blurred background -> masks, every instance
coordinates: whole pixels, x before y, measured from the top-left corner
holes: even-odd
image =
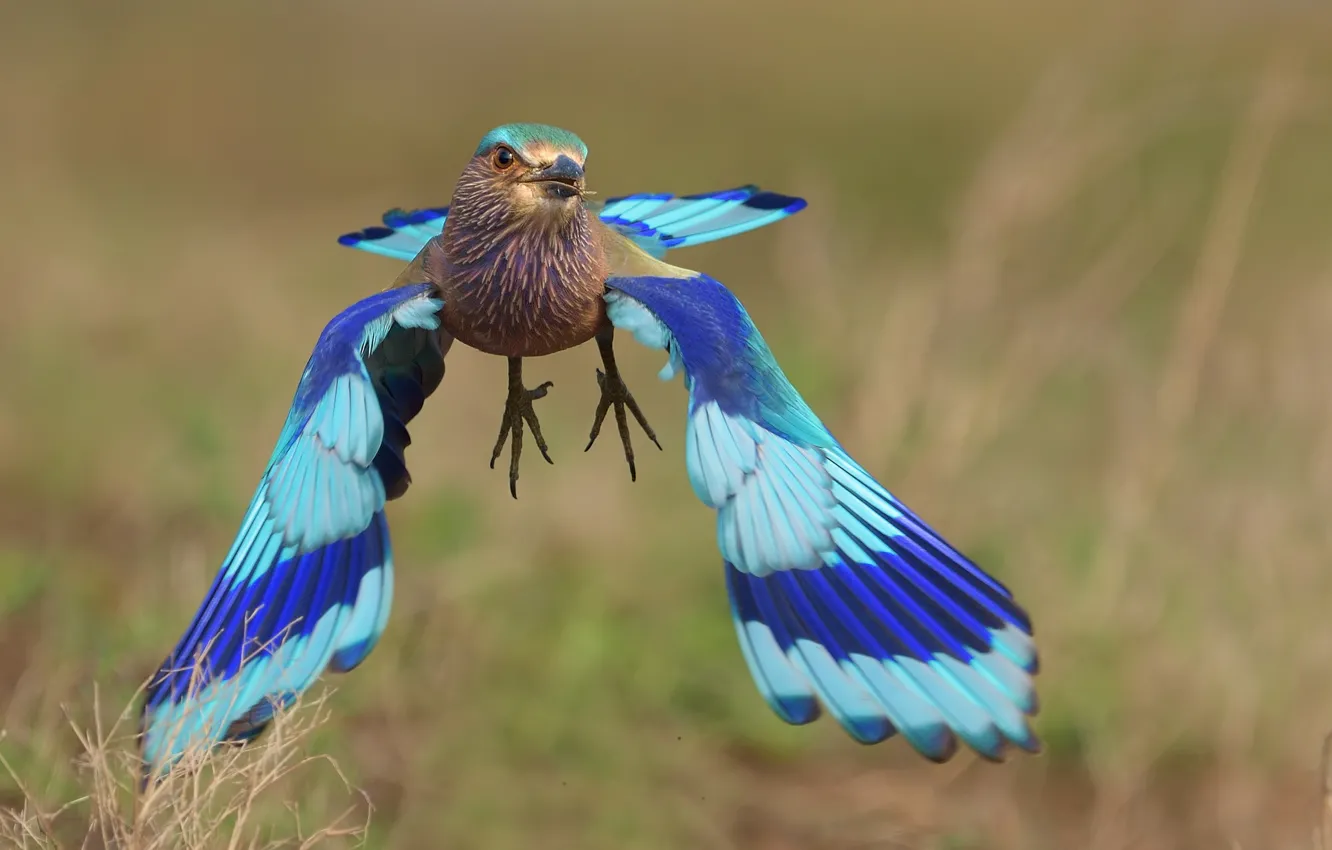
[[[798,10],[756,0],[467,4],[414,1],[60,2],[0,8],[0,739],[0,753],[48,807],[84,794],[75,728],[112,720],[183,630],[231,541],[319,329],[341,307],[392,282],[400,264],[335,244],[391,207],[443,205],[480,135],[498,123],[531,119],[572,128],[590,145],[590,185],[603,195],[714,190],[750,182],[808,198],[809,209],[787,222],[677,256],[724,281],[744,300],[790,376],[845,445],[907,503],[1010,586],[1033,615],[1042,656],[1042,757],[930,766],[897,741],[864,749],[829,722],[784,727],[758,697],[734,640],[709,512],[694,500],[682,467],[684,390],[655,380],[661,355],[622,342],[620,360],[666,451],[639,451],[639,482],[631,484],[613,434],[582,454],[596,399],[594,347],[527,364],[531,379],[556,382],[540,413],[556,465],[528,457],[517,503],[488,460],[503,403],[504,362],[455,345],[444,384],[412,427],[413,490],[390,510],[399,564],[394,616],[384,642],[356,674],[332,680],[331,720],[313,740],[373,802],[368,847],[839,850],[878,848],[1308,847],[1320,814],[1320,745],[1332,725],[1332,164],[1332,14],[1308,0],[1133,3],[831,0]],[[284,787],[307,825],[365,801],[318,769]],[[0,777],[0,807],[22,803],[15,782]],[[60,819],[82,836],[78,805]]]

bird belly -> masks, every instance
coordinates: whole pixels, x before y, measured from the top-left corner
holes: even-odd
[[[538,304],[526,305],[517,299],[508,303],[477,303],[465,298],[446,302],[441,314],[443,326],[457,341],[488,354],[509,357],[536,357],[557,353],[590,341],[600,329],[608,325],[604,301],[599,294],[594,298],[564,300],[558,304]]]

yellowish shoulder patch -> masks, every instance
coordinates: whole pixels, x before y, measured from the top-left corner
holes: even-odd
[[[629,238],[600,221],[594,219],[594,223],[600,230],[610,276],[638,277],[689,278],[697,276],[699,272],[670,264],[653,257],[642,249]]]

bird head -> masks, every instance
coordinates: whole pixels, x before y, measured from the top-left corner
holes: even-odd
[[[587,146],[574,133],[547,125],[519,123],[500,126],[484,136],[460,179],[454,202],[455,207],[462,203],[462,213],[473,212],[478,217],[495,223],[521,221],[560,226],[572,220],[586,193],[583,169],[587,154]]]

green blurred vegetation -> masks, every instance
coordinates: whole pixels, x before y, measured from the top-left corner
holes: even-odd
[[[399,566],[394,617],[384,643],[356,674],[333,681],[332,720],[314,739],[373,801],[371,848],[717,848],[1306,846],[1317,815],[1319,745],[1331,722],[1332,386],[1332,249],[1332,16],[1304,3],[824,3],[785,11],[760,2],[424,4],[90,2],[0,9],[0,590],[0,752],[52,803],[78,795],[77,743],[63,715],[91,724],[93,681],[105,706],[124,704],[185,626],[232,537],[318,329],[343,305],[392,281],[394,262],[341,249],[332,240],[392,207],[442,204],[479,134],[505,120],[541,120],[575,129],[591,146],[589,179],[604,196],[639,190],[698,191],[752,182],[809,198],[810,209],[788,222],[678,257],[725,280],[747,304],[789,374],[845,445],[914,508],[1004,580],[1033,614],[1041,647],[1044,757],[1005,764],[924,765],[897,743],[860,749],[828,722],[785,728],[757,697],[733,638],[708,513],[695,502],[683,475],[680,386],[656,383],[657,356],[622,344],[622,363],[666,450],[643,454],[632,486],[613,441],[581,453],[596,398],[591,349],[529,364],[556,387],[540,412],[556,464],[527,463],[518,503],[486,462],[502,406],[502,362],[455,346],[444,385],[413,427],[413,490],[390,510]],[[334,776],[289,788],[307,823],[347,806]],[[0,806],[19,799],[0,777]]]

